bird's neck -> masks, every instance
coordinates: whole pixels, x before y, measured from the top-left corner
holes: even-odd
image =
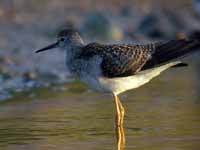
[[[70,44],[69,44],[67,49],[66,50],[66,61],[72,61],[74,58],[75,57],[80,53],[81,49],[84,45],[84,40],[83,42],[82,38],[78,35],[75,36],[70,38]]]
[[[81,53],[82,49],[82,47],[85,45],[82,43],[81,43],[71,46],[70,45],[66,51],[66,65],[68,66],[72,65],[70,64],[73,63],[76,57]]]
[[[71,68],[75,62],[75,58],[81,53],[82,49],[82,46],[83,48],[85,44],[80,36],[76,36],[75,38],[72,37],[69,46],[68,44],[68,48],[66,50],[66,65],[69,69],[69,71],[70,69],[72,73],[73,71],[73,69]]]

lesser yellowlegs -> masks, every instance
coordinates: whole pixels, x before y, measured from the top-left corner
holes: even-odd
[[[36,51],[36,53],[59,47],[66,51],[66,64],[72,74],[77,77],[83,82],[87,83],[90,87],[96,90],[103,92],[107,92],[112,94],[114,99],[116,111],[116,124],[121,127],[123,123],[124,113],[124,109],[118,97],[119,94],[128,90],[136,88],[141,86],[149,82],[153,78],[159,75],[163,71],[171,67],[179,67],[187,65],[177,59],[193,52],[200,50],[200,44],[199,40],[174,40],[166,42],[157,42],[145,45],[123,44],[105,45],[97,43],[93,43],[85,44],[80,36],[77,31],[67,29],[60,31],[57,37],[57,42],[46,47]]]

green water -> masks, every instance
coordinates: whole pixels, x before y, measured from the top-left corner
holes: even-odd
[[[112,98],[109,94],[103,94],[94,92],[77,83],[56,87],[49,89],[38,89],[22,93],[17,93],[13,99],[0,103],[0,149],[5,150],[78,150],[113,150],[117,149],[114,125],[114,106]],[[126,110],[124,126],[126,141],[126,150],[130,150],[134,149],[141,150],[196,150],[200,149],[200,110],[199,81],[195,76],[189,80],[185,80],[190,76],[183,71],[178,74],[179,77],[175,79],[171,78],[177,73],[173,71],[166,73],[160,77],[154,80],[149,84],[141,88],[125,93],[120,96],[122,102]]]

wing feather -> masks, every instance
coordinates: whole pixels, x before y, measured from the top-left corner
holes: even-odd
[[[134,45],[126,44],[116,45],[118,44],[112,45],[104,45],[96,43],[92,43],[87,45],[83,47],[78,59],[84,59],[88,60],[92,57],[97,55],[102,58],[101,68],[103,76],[111,78],[116,77],[123,77],[132,75],[140,71],[153,68],[153,67],[168,63],[178,58],[183,57],[190,53],[200,50],[200,40],[173,40],[166,42],[159,42],[143,45]]]
[[[129,76],[134,74],[140,70],[144,65],[151,57],[151,53],[154,49],[154,45],[153,44],[143,45],[130,45],[126,44],[118,45],[103,45],[96,43],[91,43],[93,44],[89,44],[84,47],[83,48],[81,54],[78,56],[84,59],[89,59],[94,56],[98,55],[103,58],[102,65],[101,63],[102,74],[106,77],[111,77],[109,78],[116,77],[120,77]]]

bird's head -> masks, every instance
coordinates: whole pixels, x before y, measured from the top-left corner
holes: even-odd
[[[61,30],[57,35],[57,41],[54,43],[50,45],[36,51],[35,52],[37,53],[48,50],[56,48],[60,48],[65,49],[71,48],[83,45],[83,41],[80,36],[78,32],[76,30],[70,29],[63,29],[65,30]]]

